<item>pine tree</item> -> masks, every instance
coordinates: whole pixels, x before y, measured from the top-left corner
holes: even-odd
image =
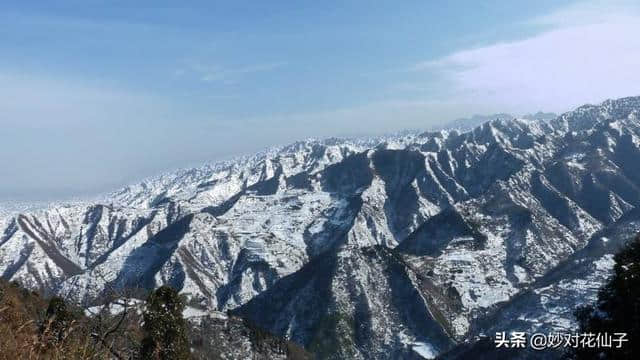
[[[68,307],[65,301],[62,298],[54,297],[50,299],[46,312],[46,321],[41,325],[40,330],[41,334],[49,338],[49,341],[58,342],[63,340],[66,331],[68,331],[75,317],[72,311]]]
[[[580,359],[640,359],[640,308],[640,235],[615,256],[614,274],[610,280],[600,291],[598,295],[598,300],[595,305],[581,307],[575,312],[580,328],[581,333],[607,334],[622,333],[627,333],[627,339],[622,348],[578,348],[570,357]]]
[[[166,286],[162,286],[151,293],[148,298],[146,304],[146,308],[143,314],[144,323],[143,328],[145,336],[142,342],[141,355],[142,359],[165,360],[181,360],[190,358],[189,344],[186,329],[186,324],[182,314],[185,307],[184,301],[173,288]]]

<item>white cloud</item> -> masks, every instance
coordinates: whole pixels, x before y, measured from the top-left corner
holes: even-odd
[[[432,72],[435,76],[441,76],[445,90],[442,97],[501,106],[505,111],[524,112],[540,110],[563,111],[580,104],[599,102],[607,98],[640,95],[640,36],[640,16],[637,8],[625,3],[618,3],[612,7],[602,6],[604,3],[587,3],[569,7],[543,17],[532,19],[529,24],[547,25],[551,29],[532,37],[519,41],[498,44],[457,52],[443,58],[414,65],[411,70]]]

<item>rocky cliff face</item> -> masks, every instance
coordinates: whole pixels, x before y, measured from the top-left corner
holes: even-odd
[[[592,298],[612,267],[611,254],[640,227],[640,118],[640,98],[627,98],[582,107],[551,120],[533,119],[496,119],[464,132],[442,131],[357,141],[345,140],[305,141],[238,160],[161,176],[124,189],[94,203],[61,204],[29,212],[4,211],[0,219],[0,269],[4,277],[50,293],[58,293],[89,304],[96,301],[105,287],[149,288],[170,283],[187,295],[193,305],[240,314],[266,329],[299,342],[322,356],[332,347],[344,358],[385,358],[391,355],[430,357],[478,334],[512,330],[560,329],[572,326],[572,311],[575,306]]]

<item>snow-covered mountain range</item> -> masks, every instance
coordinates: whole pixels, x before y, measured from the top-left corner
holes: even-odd
[[[148,289],[168,283],[188,295],[191,306],[237,314],[276,334],[294,340],[321,357],[330,353],[345,358],[394,358],[420,355],[428,358],[484,333],[513,330],[542,331],[560,330],[574,327],[572,312],[576,305],[592,300],[611,270],[613,252],[640,229],[640,96],[584,106],[550,120],[546,114],[519,119],[501,117],[467,131],[445,130],[360,140],[303,141],[241,159],[168,174],[124,188],[99,201],[56,204],[32,211],[0,210],[0,269],[3,277],[49,294],[60,294],[86,304],[96,303],[105,288]]]

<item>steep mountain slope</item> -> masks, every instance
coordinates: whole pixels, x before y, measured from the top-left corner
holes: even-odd
[[[0,219],[0,269],[4,277],[44,291],[69,296],[86,303],[95,302],[105,287],[148,289],[166,282],[182,290],[194,305],[225,311],[232,309],[274,333],[287,336],[323,355],[327,346],[338,344],[344,357],[384,358],[391,354],[434,354],[451,348],[457,341],[496,329],[566,328],[571,325],[571,308],[590,299],[610,269],[610,253],[638,228],[635,216],[640,200],[640,98],[626,98],[582,107],[549,121],[534,119],[496,119],[466,132],[451,130],[356,141],[348,140],[305,141],[234,161],[158,177],[124,189],[99,202],[56,205],[38,211],[6,212]],[[591,251],[605,236],[611,245]],[[508,310],[510,317],[495,315]]]
[[[338,252],[330,252],[311,261],[299,271],[282,279],[267,291],[261,294],[240,309],[238,313],[255,321],[261,326],[289,336],[292,340],[306,345],[313,352],[321,357],[353,358],[374,357],[406,358],[414,349],[423,347],[434,354],[451,346],[453,342],[446,329],[440,326],[442,313],[432,313],[430,303],[434,297],[443,298],[432,282],[407,266],[402,258],[383,245],[363,248],[346,248]]]

